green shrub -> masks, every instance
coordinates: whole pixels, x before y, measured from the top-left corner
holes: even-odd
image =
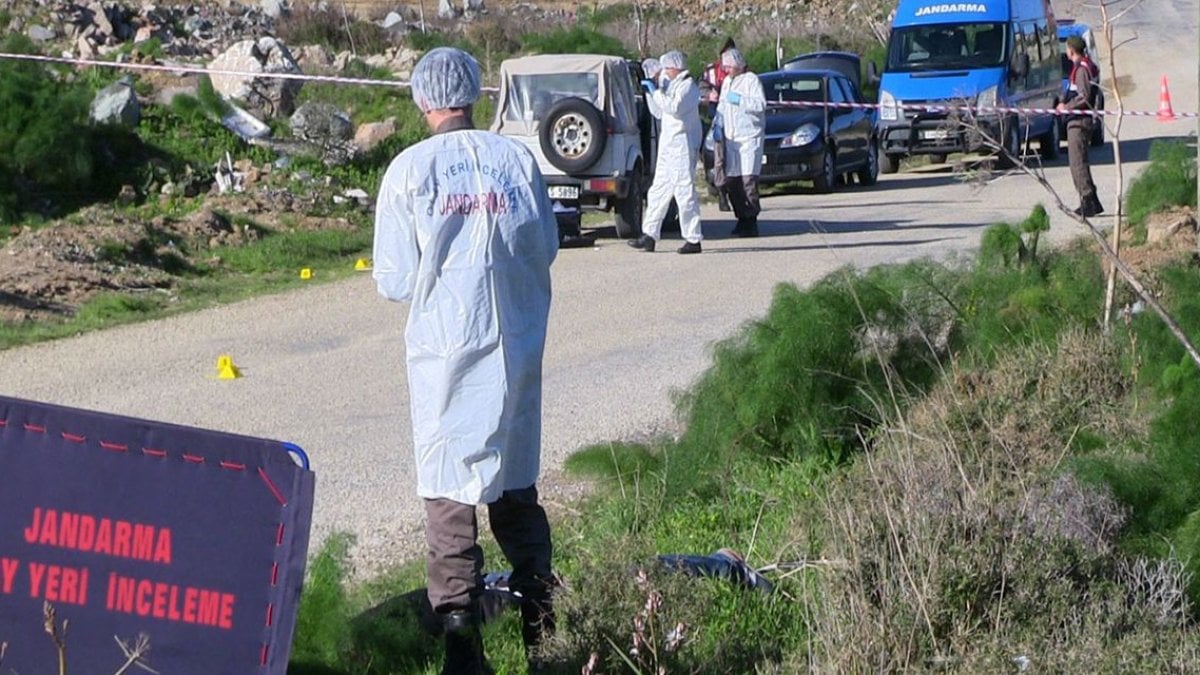
[[[633,56],[620,41],[597,31],[591,30],[578,25],[567,28],[558,28],[543,32],[530,32],[521,36],[521,43],[526,49],[536,53],[549,54],[584,53],[613,55],[628,58]]]
[[[1196,151],[1185,142],[1156,140],[1151,145],[1150,162],[1129,187],[1126,199],[1126,206],[1130,223],[1136,226],[1143,225],[1150,214],[1170,206],[1196,206],[1197,178]]]
[[[1080,474],[1107,485],[1131,513],[1124,544],[1132,554],[1165,557],[1172,553],[1185,562],[1192,577],[1190,590],[1193,601],[1200,600],[1200,538],[1196,537],[1200,520],[1200,453],[1196,452],[1195,439],[1200,436],[1200,371],[1162,321],[1148,311],[1134,317],[1131,327],[1136,340],[1140,382],[1153,395],[1144,415],[1153,418],[1147,442],[1081,461]],[[1183,330],[1194,341],[1200,333],[1200,276],[1194,267],[1180,266],[1161,270],[1165,304]]]
[[[0,221],[14,220],[21,210],[41,200],[56,197],[64,193],[74,195],[87,190],[90,185],[94,167],[87,119],[90,91],[80,86],[58,81],[49,75],[42,64],[9,60],[0,64],[0,100],[4,101],[4,113],[0,117]],[[5,52],[35,53],[31,42],[22,35],[14,34],[4,39],[0,47]]]
[[[351,643],[350,609],[345,587],[349,548],[353,540],[349,535],[335,534],[326,539],[319,552],[308,565],[308,573],[300,603],[296,624],[292,663],[305,668],[337,665]]]

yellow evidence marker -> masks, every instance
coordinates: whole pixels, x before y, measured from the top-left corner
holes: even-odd
[[[310,280],[312,277],[312,270],[309,268],[301,268],[299,277],[303,280]]]
[[[365,271],[371,269],[371,266],[367,259],[363,258],[359,258],[356,262],[354,268],[357,271]]]
[[[217,360],[218,379],[236,379],[242,377],[240,370],[233,362],[229,355],[220,355]]]

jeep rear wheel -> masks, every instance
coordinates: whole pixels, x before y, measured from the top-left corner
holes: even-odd
[[[617,200],[614,210],[615,226],[617,237],[626,239],[640,236],[645,203],[644,196],[642,192],[642,167],[638,163],[630,175],[627,194],[624,198]]]
[[[547,160],[554,166],[568,174],[579,173],[586,170],[599,160],[605,149],[607,134],[602,113],[588,101],[580,98],[566,98],[553,105],[547,112],[539,130],[540,147]]]

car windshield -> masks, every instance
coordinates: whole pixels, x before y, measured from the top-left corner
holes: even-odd
[[[557,74],[513,75],[510,79],[505,118],[514,121],[542,121],[548,110],[557,102],[566,98],[581,98],[590,102],[598,108],[604,110],[603,102],[599,100],[599,75],[595,73],[555,73]]]
[[[773,102],[820,102],[824,100],[821,77],[805,77],[803,78],[771,79],[763,78],[762,82],[766,99]]]
[[[903,28],[894,31],[889,42],[887,71],[898,72],[929,70],[990,68],[1001,66],[1005,61],[1007,34],[1006,23],[971,23],[967,24],[944,24]]]

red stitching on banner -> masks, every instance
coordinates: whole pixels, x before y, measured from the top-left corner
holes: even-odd
[[[142,453],[147,456],[150,456],[158,458],[165,458],[169,455],[165,450],[161,450],[149,448],[142,448]]]
[[[273,614],[274,608],[273,603],[269,603],[267,607],[266,620],[266,626],[270,628],[273,624]]]
[[[78,443],[82,443],[86,441],[86,437],[68,433],[64,431],[61,434],[62,438],[68,441]]]
[[[263,468],[259,467],[258,472],[260,476],[281,506],[287,506],[287,501],[280,491],[271,480]]]
[[[128,446],[121,444],[113,443],[105,441],[100,441],[100,447],[107,450],[118,452],[125,452],[128,450]]]
[[[233,462],[225,461],[219,461],[219,467],[232,470],[243,471],[246,469],[246,465]]]
[[[260,663],[261,666],[266,666],[268,662],[267,658],[268,656],[268,644],[263,644],[261,652]]]
[[[273,563],[271,578],[271,586],[276,587],[278,583],[278,576],[279,566],[277,562]]]
[[[8,422],[8,420],[4,419],[5,420],[0,420],[0,428],[3,428],[7,426]]]
[[[40,433],[46,433],[46,427],[27,423],[25,423],[23,426],[26,431]]]
[[[281,546],[283,542],[284,538],[284,524],[280,523],[278,528],[276,546]]]
[[[205,458],[201,456],[194,455],[188,454],[183,454],[182,457],[186,462],[197,464],[201,464],[205,462]]]

